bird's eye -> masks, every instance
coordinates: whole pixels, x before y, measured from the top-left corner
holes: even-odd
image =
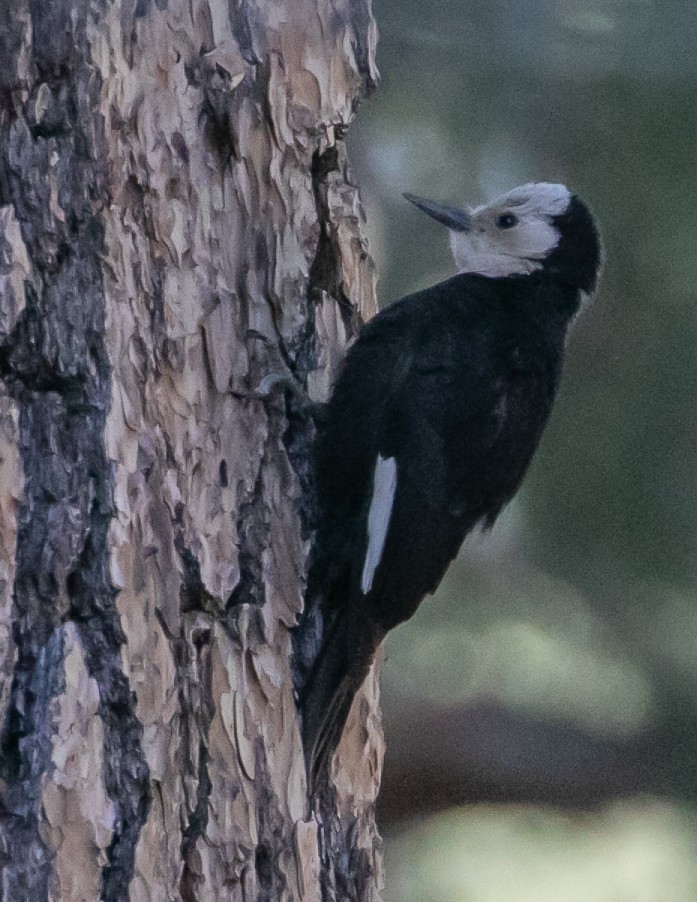
[[[495,222],[498,229],[509,229],[515,226],[518,222],[518,218],[512,213],[505,213],[498,216]]]

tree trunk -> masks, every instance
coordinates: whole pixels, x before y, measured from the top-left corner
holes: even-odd
[[[309,801],[293,689],[290,630],[299,615],[313,517],[309,457],[314,428],[304,406],[275,381],[290,374],[320,401],[359,322],[375,311],[372,265],[366,249],[361,206],[347,169],[343,136],[359,100],[374,84],[375,28],[368,0],[0,0],[0,373],[5,391],[0,398],[0,704],[2,708],[0,898],[4,900],[376,900],[380,878],[379,842],[373,816],[382,748],[375,674],[367,681],[335,759],[331,797]]]

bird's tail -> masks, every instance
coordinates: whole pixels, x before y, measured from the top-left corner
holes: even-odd
[[[357,612],[355,606],[350,604],[335,614],[324,635],[321,649],[301,695],[302,730],[309,787],[313,793],[327,778],[332,756],[340,740],[355,695],[367,676],[376,651],[383,637],[368,618]]]

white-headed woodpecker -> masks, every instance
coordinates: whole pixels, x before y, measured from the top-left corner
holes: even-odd
[[[448,228],[458,275],[385,308],[366,325],[348,353],[324,417],[317,442],[315,465],[320,520],[311,560],[304,626],[319,647],[300,692],[304,741],[311,781],[315,783],[338,743],[353,699],[386,632],[413,615],[424,596],[435,590],[468,533],[477,526],[490,527],[520,485],[549,416],[561,372],[567,331],[585,295],[594,291],[601,257],[599,234],[588,208],[562,184],[537,183],[521,186],[480,207],[463,209],[406,194],[407,200]]]

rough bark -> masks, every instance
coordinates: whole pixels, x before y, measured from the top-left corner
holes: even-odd
[[[266,377],[290,373],[320,401],[359,321],[375,312],[372,266],[363,237],[361,206],[347,167],[343,136],[360,99],[373,86],[375,31],[369,0],[52,0],[0,0],[0,553],[0,700],[3,729],[0,771],[0,898],[7,900],[261,900],[376,899],[380,880],[379,841],[373,817],[382,750],[375,674],[367,681],[335,759],[332,794],[312,804],[308,798],[293,689],[290,632],[300,610],[313,515],[309,455],[314,426],[303,407]]]

